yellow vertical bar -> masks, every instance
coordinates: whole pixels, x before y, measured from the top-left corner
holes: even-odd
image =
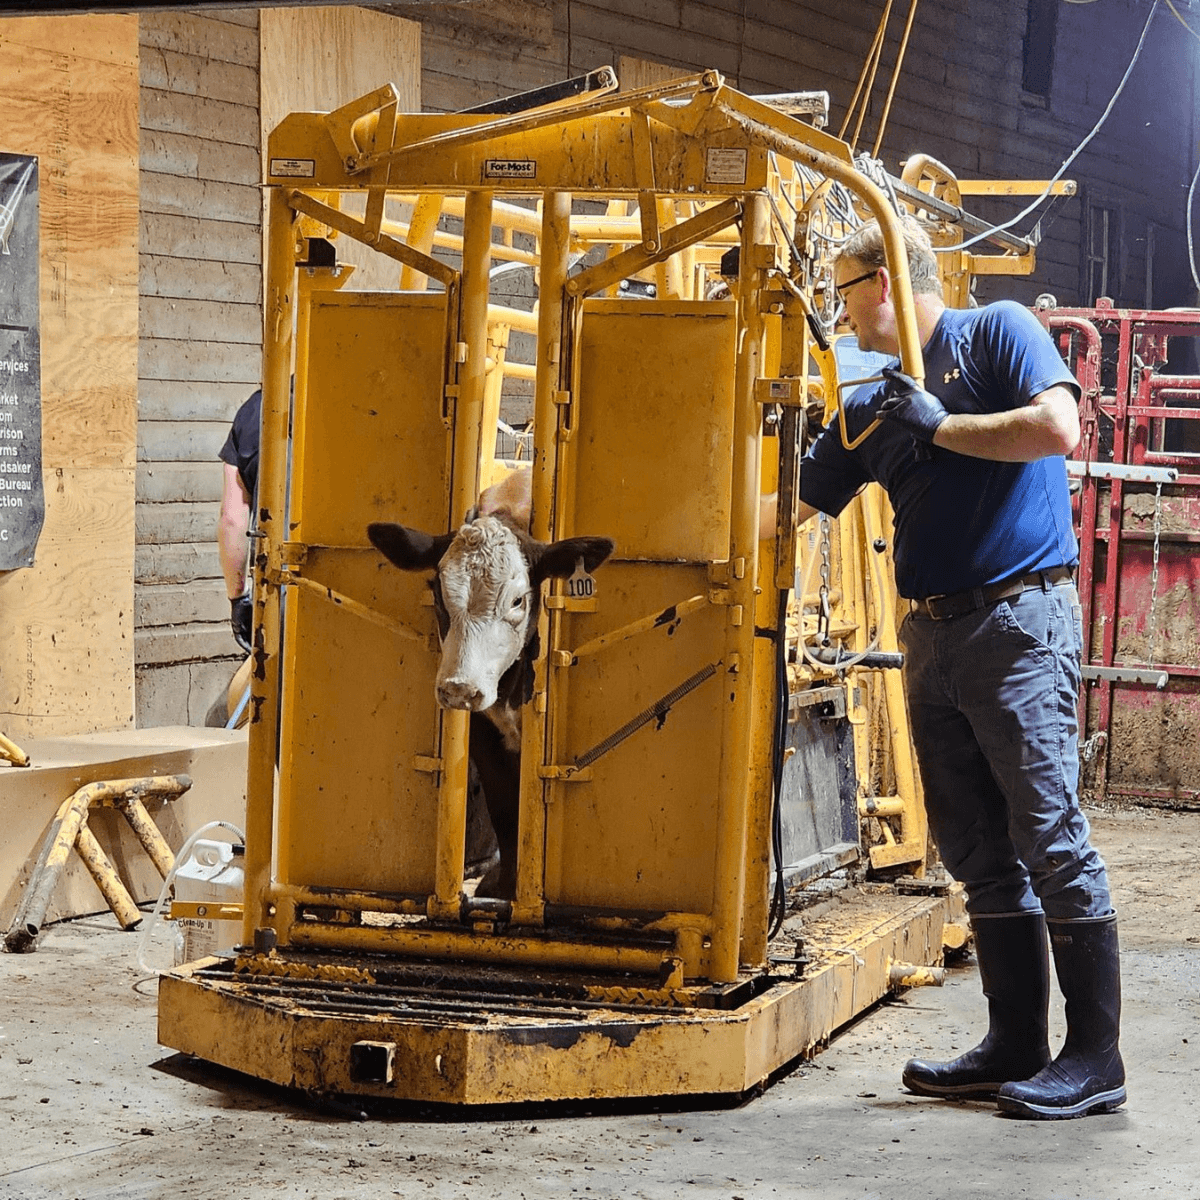
[[[567,278],[569,263],[572,194],[554,191],[545,196],[542,209],[532,471],[532,536],[546,542],[552,537],[558,414],[556,399],[562,385],[562,352]],[[536,666],[533,703],[526,710],[523,722],[517,887],[513,916],[516,923],[541,923],[545,902],[546,814],[544,789],[556,786],[541,779],[537,770],[545,762],[547,729],[547,669],[545,657]],[[543,608],[539,633],[544,645],[552,644],[548,613]]]
[[[630,202],[623,199],[610,199],[607,206],[605,216],[609,218],[627,218],[630,210]],[[601,230],[602,237],[606,234],[612,239],[605,249],[605,259],[613,257],[627,248],[627,244],[616,241],[617,234],[611,230],[605,229]],[[620,295],[619,281],[602,290],[599,294],[605,297],[614,298]]]
[[[452,520],[460,521],[478,498],[482,421],[487,385],[488,309],[493,194],[489,192],[474,192],[467,195],[464,212],[462,275],[460,302],[460,343],[465,349],[465,361],[460,362],[457,374],[458,395],[455,408],[454,455],[452,486]]]
[[[458,391],[454,409],[453,462],[450,505],[452,522],[461,521],[477,499],[479,489],[482,425],[487,388],[489,270],[491,260],[492,192],[478,192],[467,195],[464,212],[462,278],[460,298]],[[466,817],[469,714],[461,710],[441,711],[441,748],[442,768],[439,782],[435,892],[429,903],[430,915],[452,917],[459,913],[462,897]]]
[[[899,671],[886,670],[883,677],[897,791],[904,804],[902,820],[902,844],[911,858],[895,858],[895,862],[912,862],[914,875],[923,876],[927,828],[927,820],[917,781],[902,678]],[[880,564],[872,573],[872,585],[880,634],[879,650],[886,653],[898,653],[897,623],[891,584]],[[886,522],[886,498],[881,488],[872,485],[864,494],[862,508],[866,525],[865,532],[868,545],[879,538]]]
[[[443,199],[441,195],[425,195],[415,199],[406,242],[409,246],[430,255],[441,214]],[[427,290],[428,276],[407,265],[402,265],[399,283],[400,290]]]
[[[780,652],[780,641],[758,636],[754,640],[754,694],[751,792],[748,801],[747,864],[741,954],[743,964],[758,966],[766,964],[773,880],[771,869],[771,842],[775,789],[773,754],[778,705],[788,705],[788,691],[779,692],[776,655]],[[786,639],[786,616],[780,624],[780,587],[790,588],[795,572],[795,538],[779,542],[778,529],[773,527],[760,542],[756,628],[775,631],[775,639]],[[807,327],[801,315],[777,316],[764,317],[764,375],[794,377],[805,373],[807,365]],[[777,437],[762,437],[760,493],[781,493],[782,439],[791,426],[787,420],[776,425]],[[787,572],[779,570],[780,553],[789,559]],[[695,204],[685,205],[680,215],[686,218]]]
[[[500,323],[491,323],[488,334],[488,365],[484,401],[481,416],[480,469],[479,483],[481,490],[495,481],[496,471],[495,463],[496,435],[500,413],[505,371],[505,361],[511,326]]]
[[[695,246],[689,246],[678,253],[682,282],[682,298],[690,300],[704,300],[704,296],[697,293],[697,258]],[[681,201],[675,204],[676,214],[674,223],[686,221],[696,214],[695,202]]]
[[[731,594],[726,630],[723,681],[726,699],[722,735],[722,758],[718,800],[716,869],[710,973],[715,982],[734,981],[738,972],[745,877],[752,722],[756,691],[753,680],[755,591],[757,579],[761,420],[754,392],[763,354],[764,326],[760,303],[764,273],[758,261],[759,249],[769,241],[769,210],[765,196],[751,195],[746,198],[741,243],[738,306],[738,346],[735,375],[731,492],[731,527],[728,586]]]
[[[274,832],[274,785],[281,673],[280,636],[280,587],[281,543],[286,537],[285,518],[289,391],[296,292],[294,215],[281,188],[271,188],[269,193],[266,292],[263,345],[263,403],[257,521],[260,536],[253,553],[255,620],[251,684],[247,788],[244,941],[252,945],[256,929],[271,924],[267,914]]]
[[[295,277],[294,308],[295,379],[290,385],[293,409],[290,419],[291,461],[294,474],[287,499],[289,530],[303,529],[306,491],[309,481],[297,464],[306,463],[305,448],[307,432],[307,381],[313,294],[318,288],[314,271],[299,268]],[[279,807],[290,804],[294,790],[295,752],[298,748],[295,729],[298,716],[293,705],[288,703],[284,680],[294,678],[298,657],[305,651],[292,640],[283,637],[281,644],[279,764],[280,770]],[[275,848],[274,865],[276,880],[293,883],[291,852],[294,838],[281,836]],[[281,915],[274,923],[281,929],[291,910],[276,906]]]
[[[536,372],[534,398],[534,433],[531,534],[539,540],[548,541],[552,535],[554,518],[553,505],[557,443],[557,394],[561,388],[565,301],[570,242],[571,193],[550,192],[543,203],[541,234]]]
[[[684,299],[683,263],[681,254],[676,253],[655,267],[658,286],[657,295],[659,299]],[[656,198],[655,206],[660,232],[660,236],[676,224],[676,211],[674,202],[668,198]]]
[[[777,642],[770,637],[756,637],[754,643],[751,775],[748,780],[746,878],[740,961],[753,966],[766,965],[771,879],[770,872],[772,812],[774,795],[773,754],[775,722],[778,703],[787,704],[787,695],[777,696],[776,665]],[[774,580],[774,557],[769,540],[760,548],[754,625],[761,630],[775,630],[778,612],[778,592]],[[769,492],[776,489],[778,477],[778,438],[763,438],[765,459],[762,464],[762,487]]]

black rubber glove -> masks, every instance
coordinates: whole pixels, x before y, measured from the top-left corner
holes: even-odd
[[[230,619],[233,635],[238,645],[249,654],[251,648],[253,605],[250,596],[243,595],[230,599],[231,613]]]
[[[896,368],[884,367],[881,372],[887,381],[885,392],[886,397],[878,411],[879,417],[891,420],[901,425],[920,442],[931,443],[937,430],[949,414],[937,398],[917,385],[916,381]]]

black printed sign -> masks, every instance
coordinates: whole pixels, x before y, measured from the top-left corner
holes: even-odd
[[[41,459],[42,438],[40,372],[38,160],[30,156],[0,153],[0,571],[31,566],[44,517]]]

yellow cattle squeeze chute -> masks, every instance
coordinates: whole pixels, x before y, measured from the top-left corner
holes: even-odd
[[[291,114],[270,136],[262,480],[254,551],[255,607],[243,948],[163,976],[158,1034],[164,1044],[264,1079],[312,1091],[460,1103],[746,1091],[895,987],[930,978],[946,944],[961,944],[953,891],[924,881],[926,838],[899,679],[886,500],[869,488],[833,528],[797,531],[793,518],[806,405],[832,413],[847,379],[824,335],[836,314],[829,262],[839,238],[872,215],[885,230],[907,372],[923,376],[897,210],[907,201],[941,235],[967,216],[937,193],[955,182],[925,159],[909,180],[868,179],[845,144],[788,112],[787,96],[757,101],[727,87],[715,72],[623,94],[607,69],[574,88],[498,113],[400,114],[390,86],[330,113]],[[584,534],[613,538],[616,552],[593,576],[551,581],[542,598],[533,696],[522,712],[517,883],[512,900],[475,897],[464,870],[469,714],[437,707],[438,631],[426,576],[395,571],[367,541],[370,523],[389,520],[437,534],[456,529],[491,480],[504,379],[532,381],[532,535],[543,541]],[[847,869],[870,886],[845,887],[768,938],[772,891]],[[335,250],[350,240],[393,260],[393,290],[360,291]],[[535,313],[496,303],[494,282],[520,267],[535,272]],[[1029,269],[1031,248],[1018,245],[993,258],[997,270]],[[760,535],[760,497],[778,493],[776,526]],[[523,363],[508,353],[513,330],[536,348]],[[959,253],[957,275],[984,268]]]

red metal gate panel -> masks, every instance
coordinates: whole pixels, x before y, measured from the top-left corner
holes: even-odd
[[[1192,374],[1200,341],[1200,311],[1149,311],[1118,309],[1103,301],[1094,309],[1038,309],[1081,385],[1081,441],[1070,466],[1076,487],[1076,529],[1080,544],[1079,588],[1084,614],[1084,685],[1081,701],[1084,788],[1096,799],[1123,796],[1170,806],[1200,806],[1200,375]]]

